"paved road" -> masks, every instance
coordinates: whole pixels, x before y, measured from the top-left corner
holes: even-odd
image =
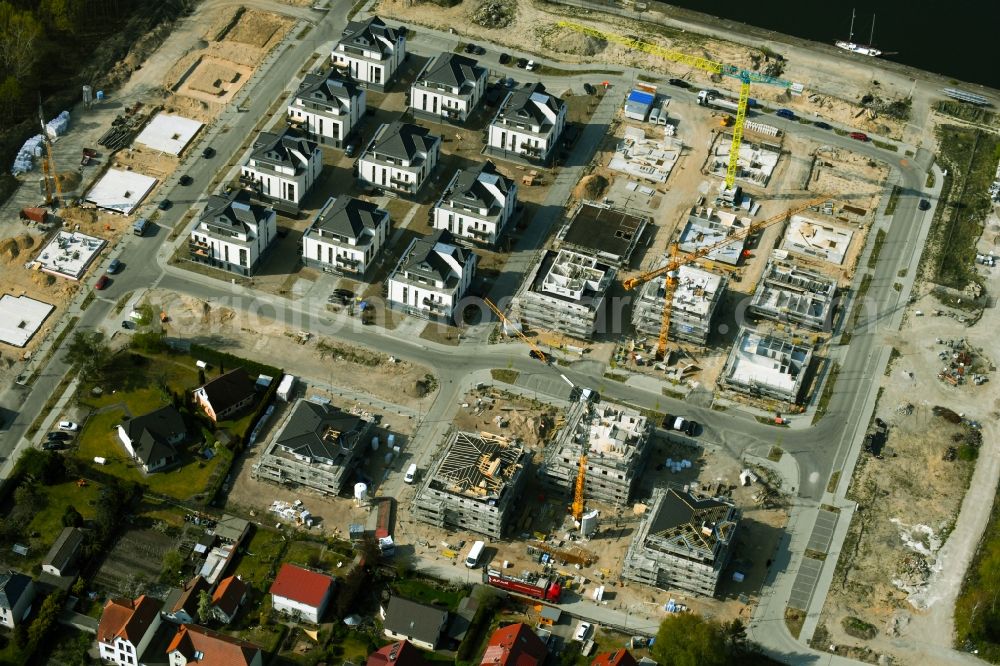
[[[794,457],[801,473],[796,492],[803,507],[812,507],[823,498],[830,471],[852,466],[859,432],[866,426],[875,385],[886,350],[879,342],[879,332],[897,327],[916,271],[910,269],[901,292],[891,288],[901,267],[915,267],[922,241],[920,230],[930,219],[916,207],[931,156],[920,150],[913,160],[818,129],[769,117],[767,121],[791,132],[801,133],[890,162],[904,190],[893,216],[869,292],[865,313],[847,348],[840,350],[842,369],[828,408],[829,415],[812,428],[776,429],[731,412],[719,412],[693,406],[635,386],[603,381],[601,371],[586,363],[554,371],[529,358],[522,344],[487,345],[484,334],[490,327],[478,327],[461,347],[446,347],[371,326],[363,327],[354,319],[325,314],[323,305],[255,293],[239,285],[224,283],[165,264],[173,246],[165,240],[169,230],[190,206],[204,200],[207,194],[196,185],[184,188],[171,181],[166,196],[177,204],[163,215],[155,237],[125,239],[117,252],[128,268],[81,316],[77,328],[117,328],[117,317],[110,317],[115,302],[131,288],[155,285],[241,311],[249,310],[305,330],[380,350],[433,368],[442,389],[421,426],[421,437],[428,442],[438,442],[462,389],[463,378],[502,366],[520,371],[519,387],[565,398],[570,388],[557,376],[560,372],[579,385],[600,386],[606,398],[656,410],[683,413],[704,423],[704,437],[739,455],[745,452],[763,452],[776,443]],[[343,5],[321,18],[306,43],[295,42],[246,89],[245,113],[228,110],[209,133],[219,156],[209,161],[194,155],[178,172],[192,174],[197,184],[207,183],[222,164],[222,156],[236,154],[240,144],[321,43],[336,36],[347,18]],[[18,418],[0,443],[0,453],[8,456],[68,369],[57,354],[38,377],[30,391],[13,387],[0,395],[0,405],[18,412]],[[756,623],[754,637],[772,650],[812,661],[817,656],[792,640],[774,613],[783,612],[785,588],[775,587],[772,603],[760,605],[768,612]],[[571,163],[586,165],[612,109],[609,95],[577,147]],[[577,176],[575,170],[565,170],[546,205],[552,224]],[[615,610],[581,603],[580,614],[600,622],[628,623],[627,617],[611,615]],[[527,237],[511,261],[519,273],[542,237]],[[793,511],[792,533],[811,533],[816,513]],[[511,269],[493,290],[495,296],[507,295],[516,287],[517,273]],[[787,546],[775,569],[793,573],[798,564]],[[622,90],[634,72],[627,71],[613,86]],[[422,39],[433,45],[433,36],[422,30]],[[552,87],[565,86],[568,79],[560,77]],[[446,47],[455,38],[439,36]],[[433,445],[421,455],[430,457]]]

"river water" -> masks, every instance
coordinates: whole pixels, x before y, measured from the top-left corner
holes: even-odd
[[[1000,2],[987,0],[945,3],[928,0],[839,1],[821,2],[814,0],[671,0],[669,4],[740,22],[802,38],[830,44],[837,40],[846,40],[850,32],[852,8],[856,8],[853,41],[864,44],[869,42],[874,14],[875,20],[873,45],[887,53],[884,58],[957,79],[1000,89],[1000,69],[997,65],[997,40],[1000,29]]]

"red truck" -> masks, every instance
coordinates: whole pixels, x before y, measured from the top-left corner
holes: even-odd
[[[528,596],[537,599],[553,603],[558,603],[561,595],[561,586],[558,580],[542,578],[533,583],[519,578],[505,576],[500,571],[489,569],[486,575],[488,584],[511,592]]]

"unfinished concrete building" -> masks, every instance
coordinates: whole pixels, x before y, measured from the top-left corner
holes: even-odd
[[[458,431],[454,433],[431,467],[415,497],[413,506],[416,518],[435,526],[476,532],[495,538],[500,538],[506,524],[511,517],[513,508],[527,480],[527,467],[530,462],[530,454],[516,441],[488,433],[474,433]]]
[[[669,339],[705,345],[711,331],[712,320],[721,300],[727,278],[690,265],[681,265],[678,270],[677,282],[673,296],[670,322]],[[665,276],[644,283],[633,307],[632,323],[638,333],[658,337],[661,328],[665,294]],[[664,258],[659,265],[663,266],[668,259]]]
[[[751,223],[750,217],[740,217],[733,213],[715,208],[698,205],[693,207],[688,214],[686,223],[679,236],[679,249],[688,253],[718,245],[731,236],[747,229]],[[740,261],[746,242],[746,238],[738,238],[709,252],[706,256],[709,260],[736,266]]]
[[[736,178],[746,180],[760,187],[766,187],[776,167],[781,154],[780,141],[764,136],[754,138],[745,134],[739,148]],[[721,176],[726,173],[729,163],[733,134],[730,130],[719,134],[710,153],[707,165],[709,172]]]
[[[750,311],[755,315],[776,321],[793,324],[814,330],[830,330],[837,286],[836,280],[816,272],[806,270],[788,262],[773,257],[767,265],[750,304]]]
[[[740,331],[720,378],[722,386],[753,396],[770,398],[794,403],[799,400],[813,351],[811,346],[772,336],[764,336],[744,326]]]
[[[649,450],[648,444],[654,425],[637,411],[608,403],[577,402],[572,405],[567,416],[565,427],[559,432],[553,445],[546,448],[546,458],[542,473],[545,480],[557,488],[572,492],[578,475],[581,455],[586,455],[585,498],[624,507],[628,504],[642,472]]]
[[[558,231],[553,248],[558,249],[566,249],[592,256],[616,268],[626,266],[650,221],[648,217],[631,214],[623,209],[589,201],[581,202],[569,217],[568,222]]]
[[[690,491],[671,488],[655,490],[648,514],[641,524],[626,554],[622,574],[625,578],[662,589],[681,590],[704,596],[714,596],[722,573],[729,561],[739,520],[739,512],[729,500],[696,495]]]
[[[295,405],[252,471],[255,478],[270,480],[276,483],[308,487],[324,493],[338,495],[352,478],[352,473],[362,459],[366,441],[372,427],[372,422],[350,414],[330,405],[301,399]]]
[[[546,251],[534,269],[528,272],[525,280],[515,298],[514,307],[515,315],[530,326],[559,332],[581,339],[590,339],[597,332],[606,327],[606,309],[605,296],[616,275],[615,268],[591,256],[568,250]]]

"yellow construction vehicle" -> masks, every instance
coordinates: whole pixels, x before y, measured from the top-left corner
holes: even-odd
[[[676,51],[635,38],[607,32],[591,27],[568,21],[561,21],[556,25],[569,29],[606,41],[611,42],[656,56],[669,61],[681,63],[707,72],[713,75],[726,76],[739,79],[741,84],[725,181],[726,190],[733,189],[738,165],[739,148],[741,144],[746,111],[749,101],[750,83],[762,83],[781,86],[787,88],[791,87],[793,83],[775,77]]]
[[[714,244],[678,256],[676,243],[671,246],[670,256],[666,263],[661,267],[627,279],[623,281],[623,287],[627,290],[633,290],[638,286],[661,276],[665,276],[665,296],[661,326],[656,354],[657,360],[662,360],[666,354],[666,348],[670,325],[671,310],[677,281],[677,271],[681,266],[695,262],[711,253],[736,241],[744,239],[774,224],[784,221],[793,215],[828,200],[829,197],[818,198],[774,216],[750,224],[744,229]]]

